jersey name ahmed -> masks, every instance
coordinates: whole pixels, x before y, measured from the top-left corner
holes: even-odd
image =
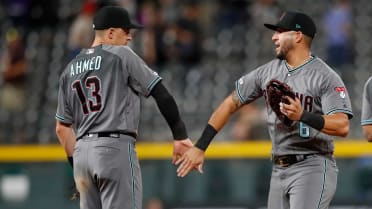
[[[334,71],[318,57],[312,56],[306,63],[292,70],[284,60],[275,59],[268,63],[257,68],[236,81],[236,91],[240,100],[244,104],[249,103],[262,96],[266,97],[266,86],[271,79],[276,79],[286,83],[293,89],[299,99],[304,110],[321,115],[327,115],[341,112],[347,114],[349,118],[353,117],[350,99],[345,86],[339,75]],[[332,154],[334,150],[333,136],[328,135],[313,128],[304,123],[297,121],[290,127],[285,126],[277,117],[274,111],[267,105],[267,121],[269,133],[272,140],[272,154],[279,155],[293,154],[326,153]]]
[[[56,115],[56,119],[68,124],[73,124],[78,138],[86,133],[109,132],[124,132],[137,133],[140,115],[140,96],[148,97],[152,89],[161,79],[159,75],[148,67],[140,57],[127,46],[100,45],[93,48],[83,50],[67,65],[60,78],[59,92],[58,97],[58,105]]]
[[[76,62],[71,64],[70,67],[70,77],[89,71],[96,70],[100,70],[101,68],[101,66],[102,56],[95,56],[87,59],[76,61]]]

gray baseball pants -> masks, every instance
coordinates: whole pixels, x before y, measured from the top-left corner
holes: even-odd
[[[277,165],[273,165],[268,202],[268,209],[328,209],[336,190],[338,170],[335,160],[331,157],[315,155],[305,160],[291,165],[287,167],[282,167]]]
[[[129,136],[120,134],[118,137],[98,137],[97,134],[90,134],[83,137],[76,143],[73,156],[74,158],[74,178],[78,189],[80,193],[80,209],[142,209],[142,183],[140,167],[135,148],[135,139]]]

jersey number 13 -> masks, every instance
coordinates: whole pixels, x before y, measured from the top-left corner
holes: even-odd
[[[101,84],[99,78],[95,76],[91,76],[91,77],[86,78],[84,84],[79,80],[75,80],[71,85],[72,89],[76,92],[82,107],[83,113],[85,114],[89,114],[89,112],[97,112],[101,110],[102,106],[102,98],[100,92],[101,88]],[[86,90],[85,92],[83,88],[87,89]],[[83,93],[86,92],[88,93]]]

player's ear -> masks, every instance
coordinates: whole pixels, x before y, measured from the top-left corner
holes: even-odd
[[[295,31],[295,39],[296,43],[297,43],[301,42],[304,38],[304,34],[300,31]]]
[[[115,29],[113,28],[109,28],[107,31],[107,37],[110,41],[111,40],[114,38]]]

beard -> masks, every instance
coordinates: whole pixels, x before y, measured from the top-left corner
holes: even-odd
[[[285,60],[285,54],[281,52],[279,52],[276,56],[277,58],[281,60]]]
[[[283,44],[281,45],[283,46],[281,46],[279,51],[277,52],[276,57],[281,60],[285,60],[288,53],[293,47],[293,45]]]

